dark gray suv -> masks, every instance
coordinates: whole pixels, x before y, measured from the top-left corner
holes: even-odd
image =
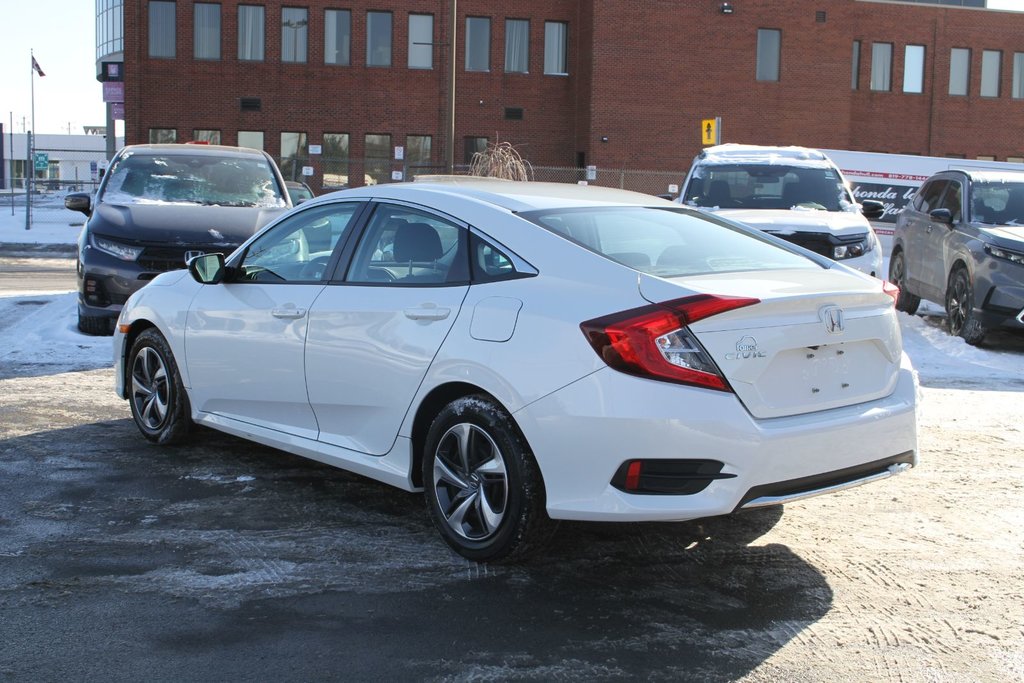
[[[910,313],[916,312],[921,299],[943,304],[947,312],[949,333],[961,336],[968,344],[981,344],[988,330],[995,328],[1024,329],[1024,173],[952,170],[933,175],[921,187],[900,215],[896,226],[888,278],[901,288],[897,309]]]
[[[64,201],[67,208],[85,213],[89,217],[80,235],[77,269],[79,290],[78,328],[86,334],[110,334],[126,298],[162,272],[184,268],[189,258],[208,252],[230,253],[256,231],[292,206],[281,175],[274,161],[265,152],[246,148],[185,144],[128,146],[122,149],[112,160],[94,198],[84,193],[69,194]]]

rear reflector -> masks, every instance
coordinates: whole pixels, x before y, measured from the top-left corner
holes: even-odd
[[[597,354],[612,368],[625,373],[647,378],[725,391],[732,391],[718,367],[687,326],[699,320],[724,312],[759,303],[759,299],[726,297],[705,294],[670,301],[629,310],[584,322],[580,327]]]

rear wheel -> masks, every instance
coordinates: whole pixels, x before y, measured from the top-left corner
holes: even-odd
[[[542,546],[555,526],[546,514],[544,491],[539,469],[525,440],[507,412],[486,396],[472,396],[458,399],[444,408],[434,421],[427,435],[423,471],[427,508],[436,527],[449,546],[468,559],[481,562],[519,560]]]
[[[103,336],[112,335],[114,319],[104,316],[85,316],[78,314],[78,329],[85,334],[95,336]]]
[[[889,274],[889,281],[894,284],[899,288],[899,295],[896,302],[896,309],[912,315],[915,314],[920,304],[920,298],[910,293],[906,288],[906,266],[904,254],[902,250],[895,250],[890,257]]]
[[[973,289],[968,272],[963,266],[959,266],[950,274],[945,299],[945,306],[947,314],[948,327],[950,334],[962,337],[969,345],[978,345],[983,341],[986,331],[974,317],[973,306],[974,301]]]
[[[173,355],[167,342],[157,330],[151,328],[141,333],[133,343],[127,365],[129,372],[128,380],[129,402],[135,423],[145,438],[152,442],[163,445],[178,443],[186,438],[192,425],[188,400]]]

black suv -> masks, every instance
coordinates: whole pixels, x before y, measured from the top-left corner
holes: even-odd
[[[207,252],[230,253],[258,229],[292,206],[282,177],[272,158],[260,150],[233,147],[179,144],[126,146],[113,158],[94,198],[82,192],[66,196],[65,206],[89,216],[79,240],[77,272],[79,294],[77,327],[86,334],[110,334],[126,298],[162,272],[184,268],[188,259]]]
[[[923,184],[898,218],[889,268],[889,279],[901,288],[897,309],[910,313],[915,313],[922,298],[945,305],[950,333],[961,336],[970,345],[982,343],[987,330],[997,328],[1024,329],[1024,173],[983,171],[949,170],[934,175]]]

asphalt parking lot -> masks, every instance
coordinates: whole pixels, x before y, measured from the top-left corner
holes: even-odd
[[[139,436],[124,402],[114,396],[111,369],[6,363],[0,374],[0,680],[344,680],[1001,681],[1024,678],[1024,613],[1020,577],[1024,547],[1022,436],[1019,425],[1019,387],[992,392],[930,386],[922,390],[921,468],[892,480],[778,509],[701,522],[649,525],[561,524],[546,554],[519,566],[488,566],[469,563],[448,550],[429,523],[421,498],[341,471],[203,429],[187,445],[171,448],[152,447]]]

